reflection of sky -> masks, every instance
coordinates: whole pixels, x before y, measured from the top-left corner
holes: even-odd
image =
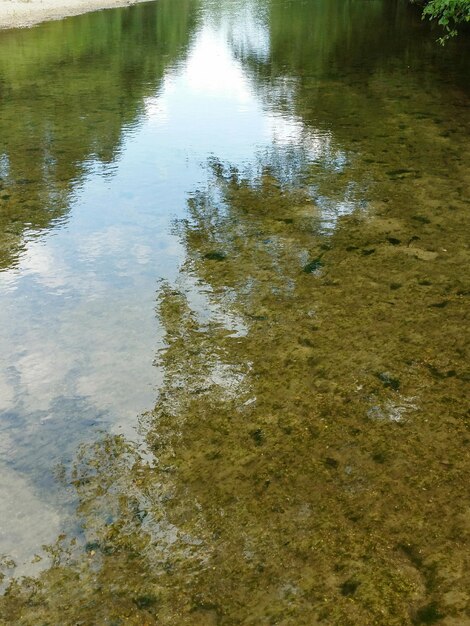
[[[230,160],[235,162],[252,161],[255,154],[267,148],[294,146],[306,151],[311,160],[327,158],[338,161],[345,158],[333,145],[329,133],[307,129],[300,118],[274,110],[268,110],[254,89],[241,64],[235,60],[227,42],[225,29],[218,31],[206,25],[199,33],[184,65],[165,81],[164,87],[157,96],[147,99],[146,106],[148,123],[161,132],[162,137],[167,143],[172,142],[173,149],[187,158],[197,155],[203,159],[209,154],[215,154],[219,160]]]
[[[242,16],[247,29],[240,27],[240,20],[207,20],[195,39],[186,61],[169,73],[157,95],[147,99],[142,123],[128,131],[111,174],[103,175],[98,163],[89,163],[89,172],[72,203],[69,221],[39,238],[30,239],[18,267],[0,273],[0,366],[0,409],[2,413],[0,447],[3,451],[1,472],[8,477],[8,490],[0,499],[0,552],[11,553],[20,560],[32,555],[31,547],[53,540],[60,523],[50,478],[50,470],[58,461],[71,459],[77,443],[92,436],[93,431],[105,427],[131,436],[137,414],[152,407],[160,376],[152,364],[161,333],[155,318],[155,296],[159,278],[174,281],[185,251],[171,230],[172,219],[184,215],[187,194],[206,180],[205,164],[210,155],[243,167],[267,151],[300,147],[308,159],[340,163],[344,157],[334,148],[331,137],[306,128],[298,118],[268,109],[260,99],[228,45],[257,47],[260,56],[268,54],[267,34],[261,19]],[[195,284],[186,288],[192,305],[221,319],[222,313],[211,310],[203,287]],[[242,321],[226,319],[233,332],[243,333]],[[19,514],[12,515],[12,500]]]

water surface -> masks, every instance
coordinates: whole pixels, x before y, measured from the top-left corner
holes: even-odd
[[[6,624],[470,624],[470,505],[466,480],[470,468],[468,424],[469,165],[468,44],[463,38],[441,49],[432,30],[404,3],[381,0],[162,1],[81,16],[23,31],[0,33],[0,435],[2,459],[0,551],[5,582],[0,618]]]

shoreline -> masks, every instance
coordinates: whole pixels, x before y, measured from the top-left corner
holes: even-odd
[[[100,10],[130,6],[148,0],[22,0],[0,0],[0,32],[17,28],[29,28],[44,22],[58,20]]]

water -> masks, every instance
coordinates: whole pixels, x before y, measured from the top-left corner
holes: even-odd
[[[400,2],[327,0],[160,1],[123,9],[99,12],[25,30],[0,32],[0,435],[1,449],[0,548],[5,594],[0,604],[0,620],[6,624],[464,624],[470,614],[469,580],[468,411],[469,182],[468,42],[462,38],[441,48],[417,11]]]

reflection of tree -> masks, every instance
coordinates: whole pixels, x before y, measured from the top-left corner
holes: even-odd
[[[469,460],[460,453],[467,426],[457,415],[466,379],[464,355],[454,350],[462,329],[464,277],[456,277],[456,260],[435,265],[429,252],[435,233],[404,246],[413,234],[409,223],[390,233],[392,221],[363,219],[359,212],[339,219],[333,235],[317,235],[314,204],[303,190],[278,179],[270,165],[246,176],[214,160],[210,183],[190,198],[188,218],[177,225],[188,254],[177,286],[162,285],[157,313],[166,331],[166,346],[160,357],[165,379],[155,411],[141,419],[141,432],[154,456],[151,461],[120,438],[108,438],[80,455],[69,478],[77,491],[86,540],[85,552],[56,548],[55,565],[34,582],[13,585],[2,606],[7,622],[30,624],[60,615],[63,623],[128,619],[130,624],[216,624],[251,623],[416,624],[425,616],[462,616],[461,595],[468,586],[468,575],[462,573],[463,555],[468,554],[464,489]],[[452,236],[461,250],[465,237],[451,217],[440,237]],[[447,291],[446,332],[442,332],[443,307],[434,306],[444,286]]]
[[[29,31],[15,31],[3,34],[0,43],[0,88],[2,96],[0,113],[0,268],[13,263],[20,249],[24,230],[34,232],[49,227],[66,215],[71,193],[94,158],[108,164],[116,158],[123,131],[137,121],[143,110],[143,98],[156,92],[167,68],[184,52],[195,20],[195,4],[187,1],[175,3],[164,1],[159,3],[142,5],[126,10],[85,15],[69,20],[47,24]]]
[[[403,2],[391,3],[381,0],[369,3],[365,15],[364,8],[359,2],[336,0],[329,2],[305,1],[294,6],[289,2],[266,2],[259,0],[258,14],[266,16],[266,28],[269,33],[269,55],[259,53],[255,46],[233,44],[233,50],[251,76],[256,87],[269,106],[288,115],[297,114],[305,124],[320,131],[331,131],[344,150],[358,152],[373,137],[380,144],[391,135],[403,134],[403,125],[419,126],[426,121],[432,122],[441,115],[440,107],[450,105],[449,118],[456,116],[448,95],[458,86],[468,94],[467,66],[468,42],[462,41],[444,50],[435,45],[435,38],[421,22],[419,11]]]
[[[266,28],[269,32],[269,55],[264,55],[246,45],[233,44],[234,52],[251,78],[254,86],[271,111],[282,117],[300,120],[303,128],[302,143],[305,148],[311,137],[328,137],[331,153],[339,155],[336,168],[324,158],[317,159],[314,150],[306,155],[311,165],[298,171],[318,204],[324,208],[336,208],[339,214],[345,202],[365,206],[369,204],[408,222],[421,212],[425,220],[432,218],[433,207],[445,207],[461,199],[462,189],[459,181],[466,178],[465,165],[469,157],[468,147],[463,139],[468,133],[470,121],[464,111],[468,104],[467,56],[468,42],[462,41],[444,51],[435,45],[434,37],[423,28],[416,10],[403,3],[374,2],[369,5],[366,18],[361,4],[354,2],[301,2],[294,10],[291,3],[266,3],[261,0],[259,14],[266,15]]]

